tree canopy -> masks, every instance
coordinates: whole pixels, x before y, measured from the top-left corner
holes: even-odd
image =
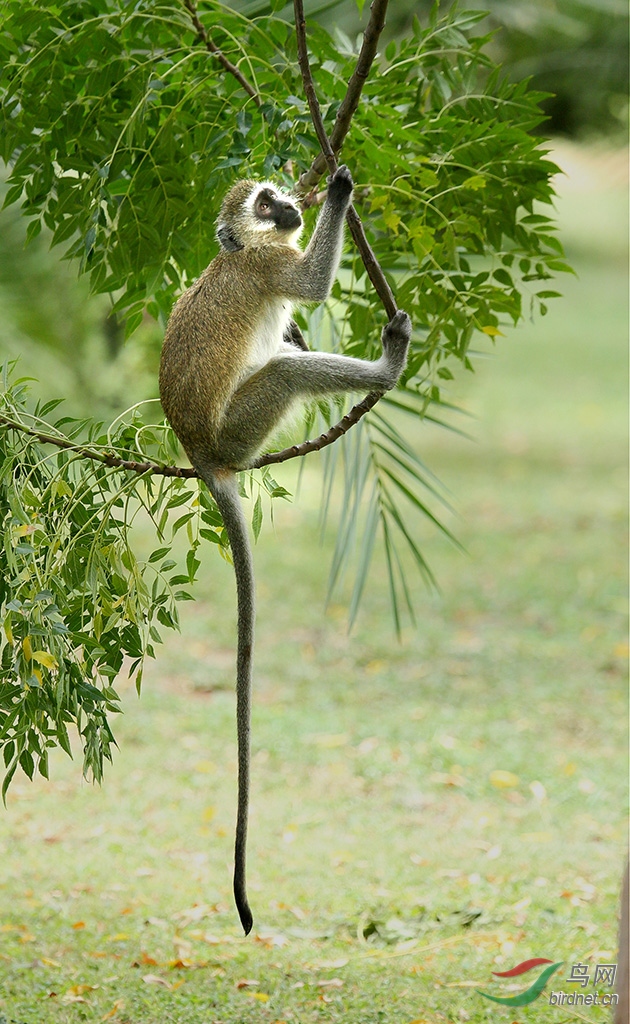
[[[541,122],[542,95],[504,77],[487,54],[488,37],[477,29],[483,14],[435,7],[427,21],[377,52],[387,0],[373,0],[359,49],[309,21],[300,56],[301,3],[293,22],[279,17],[280,2],[262,6],[254,18],[207,0],[80,0],[67,6],[46,0],[7,0],[0,25],[0,153],[8,168],[5,205],[20,204],[32,240],[44,229],[124,320],[128,343],[145,317],[164,322],[175,299],[215,255],[214,224],[223,194],[235,177],[272,177],[299,189],[311,223],[325,188],[325,174],[340,155],[351,167],[356,184],[353,239],[327,307],[301,316],[313,348],[330,346],[353,356],[375,357],[387,299],[410,312],[414,327],[411,355],[402,385],[375,407],[360,405],[327,440],[326,472],[330,480],[340,457],[344,464],[344,501],[332,576],[336,577],[359,530],[362,538],[350,614],[356,614],[377,535],[385,546],[396,625],[409,602],[405,558],[431,579],[412,527],[413,515],[435,516],[426,502],[437,486],[406,437],[403,423],[425,418],[440,421],[446,404],[441,388],[459,363],[470,370],[474,335],[497,338],[505,324],[546,309],[552,276],[567,269],[549,214],[554,166],[532,132]],[[77,725],[84,747],[84,770],[99,780],[113,741],[108,715],[120,708],[113,681],[124,666],[140,687],[143,663],[161,640],[161,629],[178,627],[178,602],[190,599],[203,542],[229,557],[219,513],[193,471],[177,468],[177,445],[168,424],[149,424],[144,405],[122,414],[109,426],[58,415],[56,401],[34,408],[18,369],[6,366],[0,398],[0,512],[4,533],[1,573],[0,737],[6,768],[4,794],[17,768],[47,774],[47,748],[58,744],[70,753],[68,726]],[[287,495],[271,474],[272,456],[242,478],[244,492],[251,496],[253,533],[261,532],[266,499]],[[309,411],[307,427],[330,426],[342,410],[334,403]],[[142,519],[156,538],[151,552],[140,554],[132,527]],[[188,538],[182,561],[172,551],[177,534]],[[312,79],[320,105],[307,92]],[[288,448],[282,459],[304,452]]]

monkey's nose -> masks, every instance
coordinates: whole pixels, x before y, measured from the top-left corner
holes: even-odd
[[[302,220],[299,211],[290,203],[280,204],[275,218],[277,227],[282,230],[290,230],[301,226]]]

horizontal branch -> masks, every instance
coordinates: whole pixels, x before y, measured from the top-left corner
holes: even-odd
[[[149,473],[168,477],[191,478],[198,478],[199,474],[194,469],[174,466],[167,466],[148,461],[142,462],[131,460],[126,460],[110,453],[97,451],[84,445],[78,445],[64,437],[57,437],[27,426],[0,414],[0,423],[8,427],[35,438],[43,443],[50,444],[78,455],[87,459],[101,463],[111,468],[120,468],[140,474]]]

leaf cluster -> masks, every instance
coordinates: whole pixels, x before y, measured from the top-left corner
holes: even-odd
[[[84,771],[99,781],[114,738],[106,716],[121,709],[113,682],[123,668],[140,688],[144,658],[154,655],[161,627],[178,628],[177,602],[192,599],[188,589],[193,584],[199,564],[196,554],[202,534],[225,546],[220,517],[209,496],[193,482],[178,480],[165,484],[86,460],[69,451],[52,450],[23,429],[39,429],[58,403],[53,401],[27,414],[25,380],[10,380],[5,366],[1,411],[15,425],[0,432],[0,525],[4,540],[0,561],[0,595],[3,631],[0,641],[0,739],[6,768],[3,795],[18,765],[31,777],[36,769],[47,777],[49,747],[58,745],[71,755],[68,726],[75,725],[82,741]],[[173,437],[168,429],[145,428],[137,416],[104,434],[100,425],[63,417],[52,423],[53,432],[70,439],[86,434],[93,449],[127,456],[173,455]],[[130,545],[129,531],[139,517],[150,517],[159,546],[142,558]],[[195,518],[197,528],[184,530],[188,543],[182,566],[170,555],[174,537]],[[191,508],[195,502],[201,506],[198,517]]]

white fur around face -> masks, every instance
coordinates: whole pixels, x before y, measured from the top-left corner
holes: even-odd
[[[255,189],[251,192],[244,205],[249,215],[248,222],[251,232],[256,234],[261,244],[278,240],[278,232],[274,224],[258,221],[254,214],[254,205],[261,191],[266,190],[271,191],[274,197],[282,199],[293,204],[297,210],[297,206],[286,190],[271,182],[265,181],[259,183]],[[299,248],[297,243],[301,234],[303,225],[301,225],[292,232],[282,232],[282,244],[290,245],[295,248]]]

